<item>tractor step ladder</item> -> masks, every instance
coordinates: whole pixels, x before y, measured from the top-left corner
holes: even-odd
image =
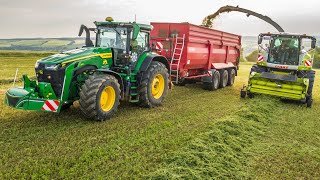
[[[172,57],[170,65],[170,78],[174,83],[178,84],[179,78],[179,70],[181,58],[184,49],[185,43],[185,35],[184,33],[182,37],[178,37],[178,35],[175,36],[175,45],[174,50],[172,54]]]

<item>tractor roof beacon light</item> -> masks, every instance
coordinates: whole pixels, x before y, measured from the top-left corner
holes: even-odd
[[[105,20],[109,22],[111,22],[115,20],[111,17],[107,17]]]

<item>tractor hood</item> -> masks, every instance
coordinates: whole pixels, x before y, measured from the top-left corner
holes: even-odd
[[[59,64],[72,62],[74,60],[78,60],[88,58],[104,52],[111,52],[110,48],[97,48],[91,47],[89,48],[84,48],[76,49],[64,52],[43,58],[37,61],[36,66],[40,64]]]

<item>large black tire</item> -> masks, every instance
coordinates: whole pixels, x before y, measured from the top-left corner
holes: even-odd
[[[228,82],[228,71],[226,70],[221,70],[220,73],[220,83],[219,87],[221,88],[225,88],[227,86]]]
[[[220,82],[220,75],[219,71],[214,71],[212,74],[212,82],[203,82],[203,89],[211,91],[217,90],[219,88]]]
[[[161,105],[164,100],[168,90],[169,82],[169,76],[168,71],[165,65],[162,63],[156,61],[152,61],[146,72],[144,72],[141,82],[138,89],[139,93],[139,101],[141,106],[151,108],[156,107]],[[153,93],[153,88],[157,88],[155,87],[156,85],[159,90],[158,92],[155,96]],[[163,78],[164,83],[164,87],[162,89],[162,82],[161,78]],[[155,83],[153,82],[158,81]]]
[[[105,74],[94,74],[89,77],[85,82],[81,89],[80,96],[80,108],[82,112],[87,118],[101,121],[103,120],[110,119],[114,115],[117,110],[118,106],[120,103],[120,86],[117,80],[114,76]],[[104,94],[107,93],[107,96]]]
[[[308,72],[307,77],[309,80],[309,85],[307,93],[308,93],[308,96],[312,96],[313,87],[314,83],[315,75],[315,71],[311,70],[312,71]]]
[[[231,68],[233,69],[229,69],[228,72],[228,81],[227,85],[230,86],[232,86],[234,84],[236,73],[235,69]]]

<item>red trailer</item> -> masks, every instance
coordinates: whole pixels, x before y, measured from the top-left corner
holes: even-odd
[[[154,27],[151,33],[151,44],[157,49],[157,53],[162,55],[169,59],[171,64],[171,80],[175,83],[182,85],[189,82],[202,81],[205,89],[214,90],[218,88],[222,88],[228,85],[232,85],[239,66],[241,43],[241,36],[207,28],[187,23],[163,23],[153,22],[150,24]]]

